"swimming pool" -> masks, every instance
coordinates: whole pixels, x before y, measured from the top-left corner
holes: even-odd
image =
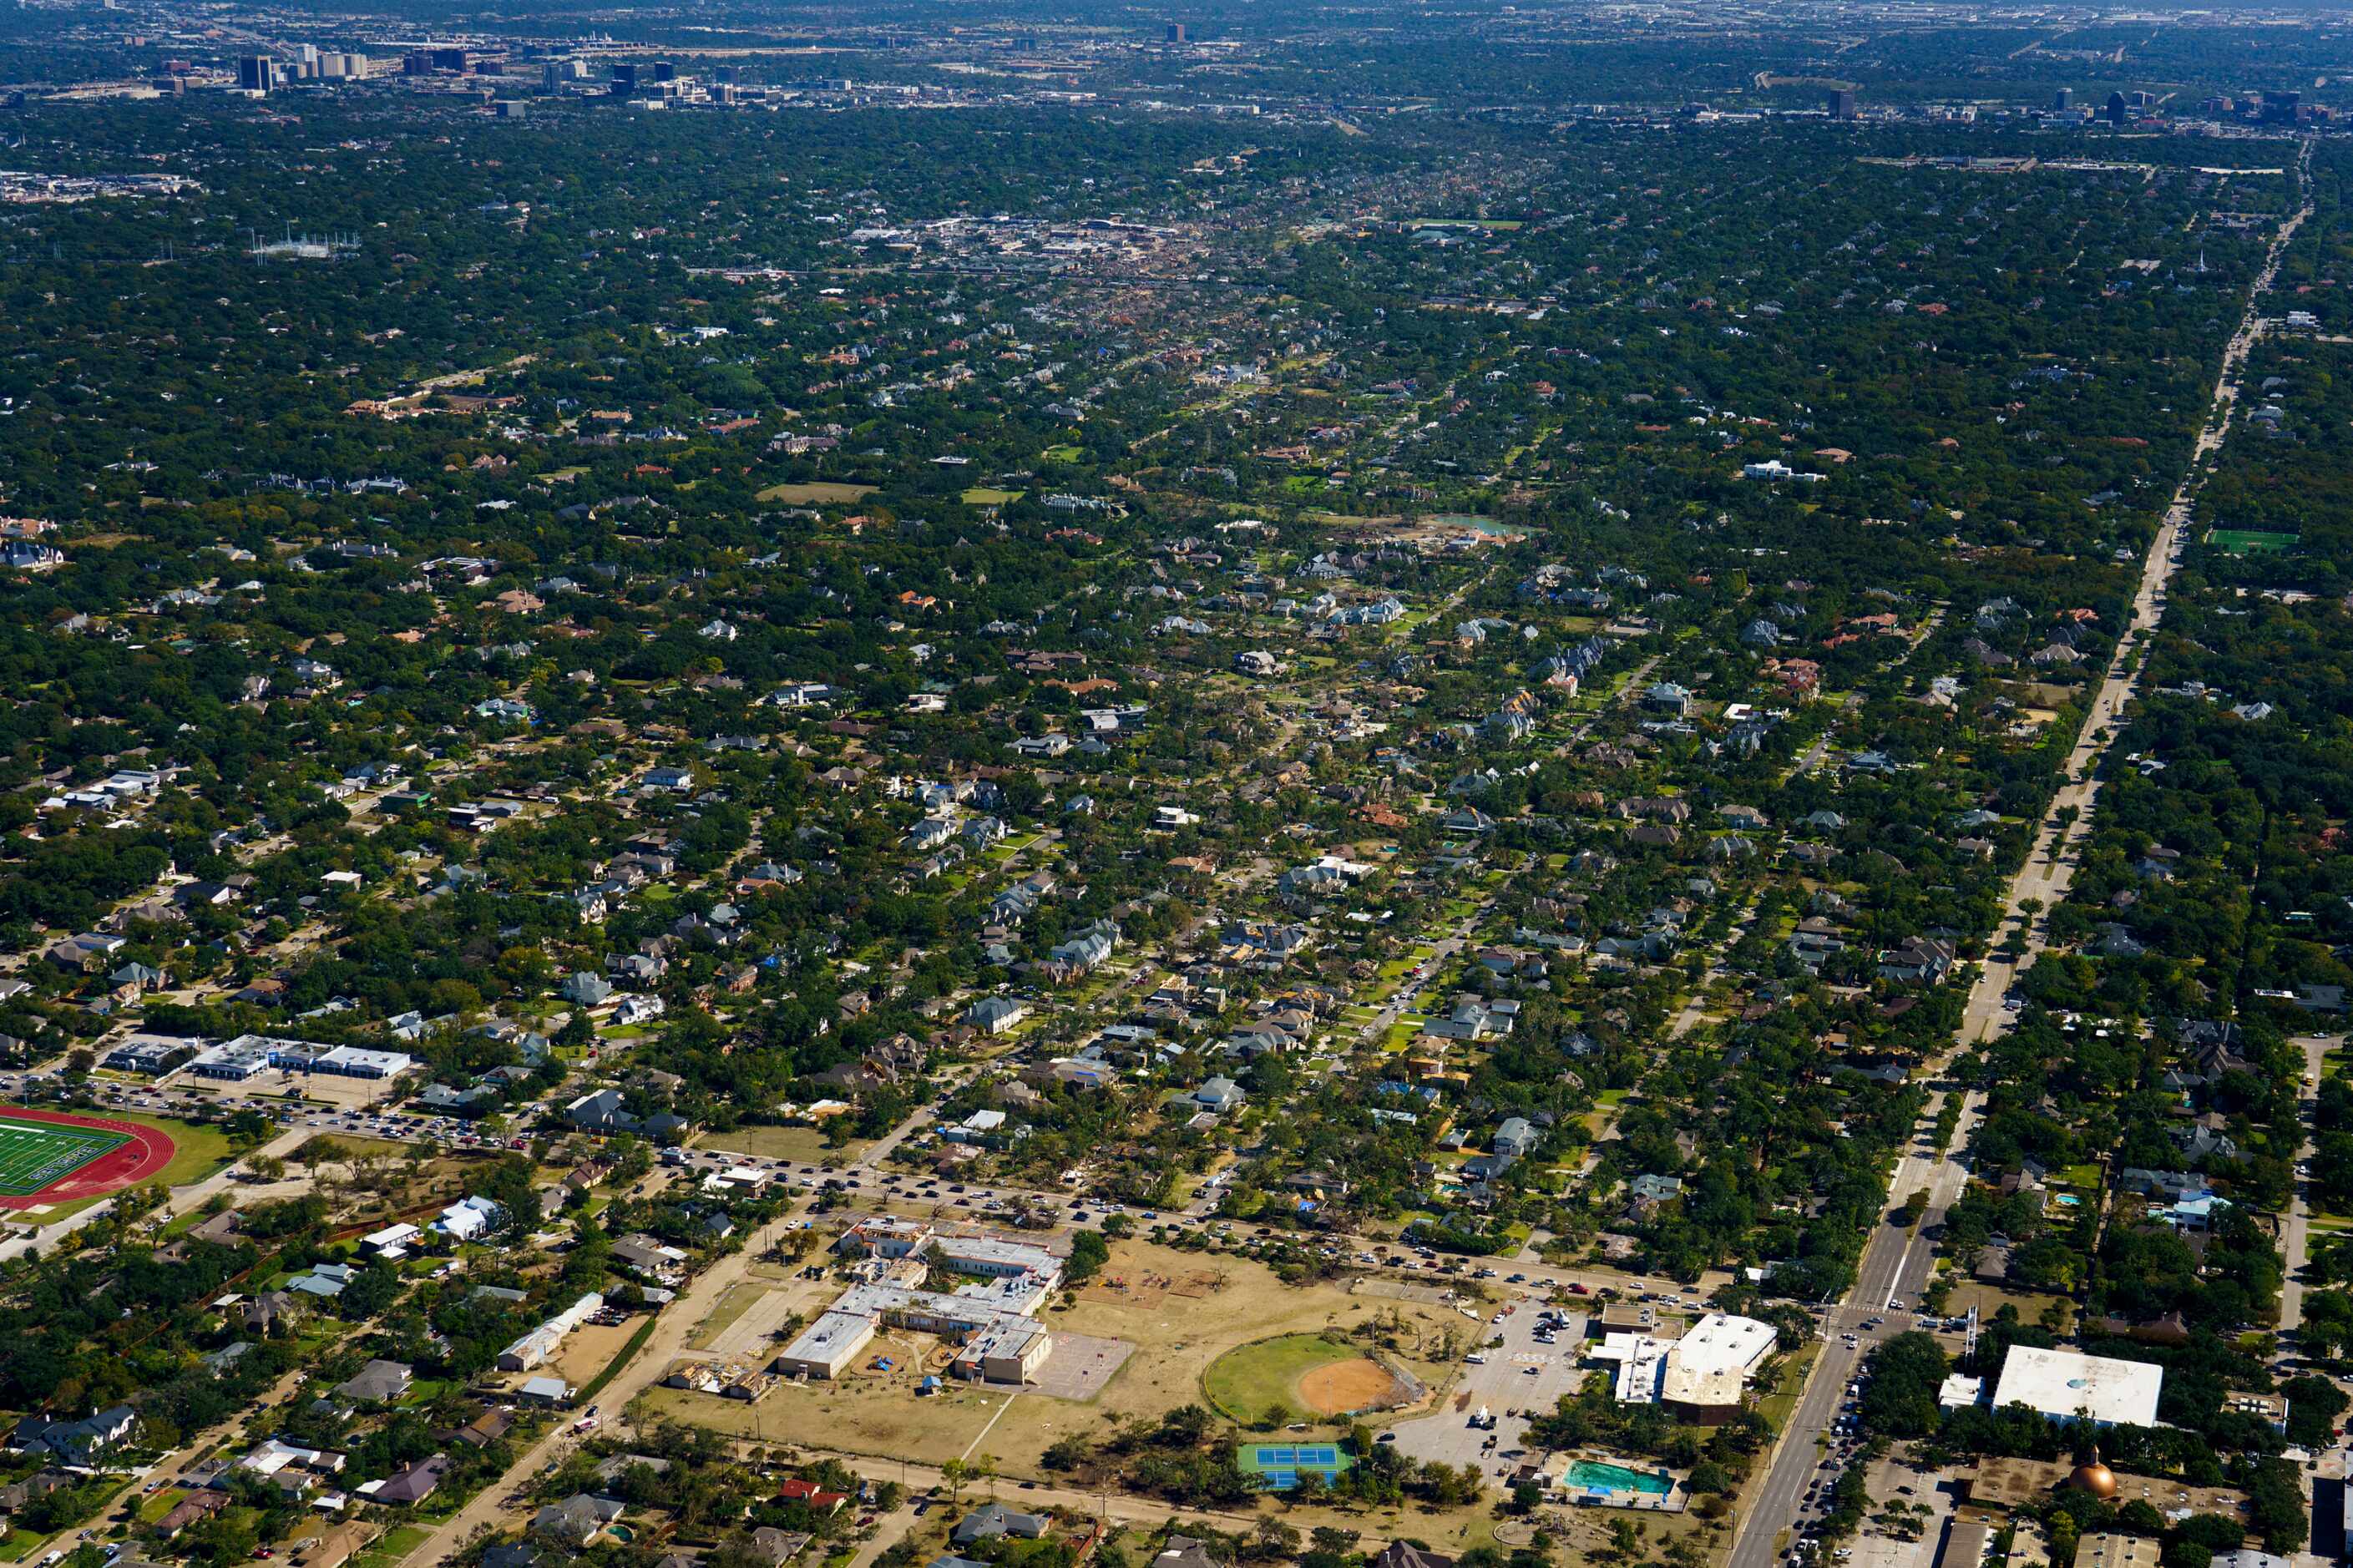
[[[1633,1492],[1653,1496],[1664,1496],[1672,1490],[1672,1479],[1663,1473],[1641,1471],[1624,1466],[1604,1462],[1580,1459],[1571,1463],[1563,1478],[1568,1489]]]

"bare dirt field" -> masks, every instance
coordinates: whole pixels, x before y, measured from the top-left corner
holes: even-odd
[[[864,1145],[857,1141],[840,1150],[827,1147],[823,1131],[811,1126],[744,1126],[731,1131],[708,1134],[696,1142],[701,1148],[839,1167],[853,1162]]]
[[[1365,1358],[1315,1368],[1299,1379],[1300,1396],[1317,1415],[1336,1415],[1374,1409],[1393,1402],[1399,1392],[1396,1379],[1378,1363]]]
[[[657,1387],[638,1399],[639,1417],[670,1418],[765,1441],[790,1441],[825,1449],[935,1465],[964,1456],[1009,1402],[1056,1403],[1005,1391],[954,1383],[937,1395],[917,1398],[911,1380],[882,1376],[782,1385],[756,1405]],[[1029,1474],[1037,1468],[1032,1460],[1018,1468]],[[983,1451],[999,1452],[993,1439]]]
[[[595,1380],[631,1335],[639,1320],[631,1319],[616,1325],[585,1324],[573,1331],[548,1363],[530,1373],[511,1374],[516,1387],[532,1376],[556,1376],[577,1387]]]
[[[785,502],[805,504],[844,504],[855,501],[875,491],[876,486],[822,481],[803,483],[782,483],[767,487],[757,493],[757,499],[764,502]]]

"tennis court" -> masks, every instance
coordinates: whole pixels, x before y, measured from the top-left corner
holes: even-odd
[[[0,1112],[0,1194],[21,1197],[40,1191],[130,1142],[126,1134],[103,1128],[30,1121]]]
[[[1241,1446],[1237,1456],[1240,1468],[1256,1475],[1263,1485],[1275,1491],[1295,1489],[1302,1472],[1314,1472],[1328,1484],[1354,1465],[1352,1460],[1335,1444],[1303,1445],[1251,1444]]]

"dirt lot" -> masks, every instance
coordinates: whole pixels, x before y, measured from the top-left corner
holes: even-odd
[[[508,1374],[509,1384],[516,1388],[533,1376],[555,1376],[577,1387],[591,1383],[626,1342],[640,1320],[631,1319],[611,1327],[586,1323],[568,1335],[555,1355],[542,1366],[526,1373]]]
[[[756,1405],[657,1386],[637,1402],[637,1420],[670,1418],[765,1441],[792,1441],[849,1453],[935,1464],[965,1455],[988,1428],[991,1421],[1010,1401],[1048,1405],[1059,1402],[955,1383],[934,1396],[917,1398],[911,1376],[850,1376],[832,1381],[781,1385]],[[904,1345],[878,1339],[872,1352],[899,1360],[913,1353],[913,1338]],[[1036,1472],[1034,1453],[1019,1468],[1024,1474]],[[980,1451],[1003,1453],[993,1437]]]
[[[781,502],[803,504],[844,504],[856,501],[875,489],[874,486],[835,482],[810,482],[807,483],[784,483],[769,486],[758,492],[756,499],[764,502]]]
[[[744,1126],[731,1131],[710,1134],[697,1141],[697,1147],[823,1165],[842,1166],[855,1160],[865,1144],[857,1141],[840,1150],[827,1148],[823,1131],[812,1126]]]

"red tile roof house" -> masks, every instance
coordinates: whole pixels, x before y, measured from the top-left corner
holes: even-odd
[[[849,1501],[849,1494],[825,1489],[816,1482],[794,1477],[781,1484],[777,1495],[779,1500],[802,1502],[814,1513],[827,1516],[836,1512]]]

